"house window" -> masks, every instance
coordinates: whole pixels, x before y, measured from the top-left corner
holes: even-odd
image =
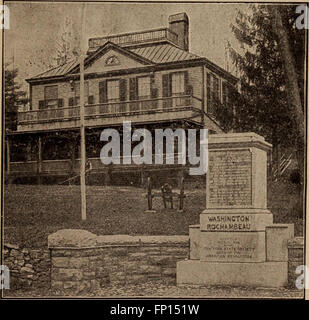
[[[139,99],[145,99],[150,98],[151,94],[151,84],[150,77],[141,77],[139,78],[138,79],[138,93]]]
[[[80,103],[80,82],[75,82],[74,85],[75,104],[75,105],[79,105]],[[85,104],[88,104],[89,89],[89,85],[88,82],[84,82],[84,94]]]
[[[173,73],[172,76],[172,95],[177,95],[184,94],[185,92],[185,80],[184,73],[182,72],[178,73]]]
[[[58,87],[57,85],[53,85],[51,86],[46,86],[44,89],[44,102],[45,100],[44,107],[47,108],[56,108],[58,105]]]
[[[215,105],[216,101],[220,101],[220,82],[219,78],[214,75],[210,73],[207,73],[207,99],[208,111],[209,113],[213,113],[215,108]]]
[[[219,79],[217,77],[213,76],[213,95],[215,99],[219,99]]]
[[[120,97],[119,82],[119,80],[111,80],[107,81],[107,95],[108,101],[119,101]]]
[[[222,100],[223,104],[227,105],[229,101],[229,88],[227,83],[225,81],[222,85]]]

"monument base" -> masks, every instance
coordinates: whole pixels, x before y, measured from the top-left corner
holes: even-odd
[[[211,286],[219,285],[234,286],[269,287],[273,287],[275,288],[287,285],[288,277],[288,262],[276,262],[243,263],[218,262],[207,262],[196,260],[187,260],[177,262],[177,285],[188,285]]]
[[[206,175],[206,208],[200,215],[200,224],[189,226],[190,250],[190,260],[181,261],[177,263],[177,285],[186,285],[213,286],[218,285],[226,286],[271,287],[277,288],[287,286],[288,272],[288,241],[294,236],[294,226],[290,224],[274,224],[272,213],[267,208],[267,153],[271,146],[260,136],[250,133],[232,134],[223,135],[212,135],[208,145],[209,155],[208,171]]]

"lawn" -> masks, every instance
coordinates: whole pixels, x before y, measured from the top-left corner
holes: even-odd
[[[199,223],[199,215],[205,207],[205,190],[193,188],[186,191],[187,197],[185,201],[184,212],[180,213],[176,211],[164,210],[161,198],[154,198],[154,208],[158,213],[145,213],[147,206],[147,200],[144,195],[145,190],[141,188],[127,187],[121,187],[87,186],[87,221],[81,221],[80,204],[80,186],[33,185],[7,185],[4,191],[4,237],[6,242],[31,247],[42,247],[47,246],[47,235],[63,228],[76,229],[85,229],[98,235],[111,234],[150,235],[187,235],[189,225]],[[296,235],[302,235],[302,219],[296,217],[294,213],[295,209],[295,190],[291,187],[278,185],[270,187],[269,200],[270,208],[274,215],[275,222],[286,223],[295,223]]]
[[[159,235],[188,234],[188,226],[199,222],[199,214],[205,207],[205,198],[201,190],[192,190],[185,200],[185,210],[181,213],[169,210],[163,210],[162,199],[154,198],[154,208],[158,210],[156,214],[144,213],[147,208],[147,202],[144,189],[131,187],[115,187],[87,186],[87,221],[81,221],[80,204],[80,186],[20,185],[11,185],[6,187],[4,200],[5,206],[5,216],[4,220],[5,230],[5,240],[9,242],[32,247],[39,247],[47,244],[47,235],[60,229],[67,228],[86,229],[96,234],[125,234],[138,235],[142,234]]]

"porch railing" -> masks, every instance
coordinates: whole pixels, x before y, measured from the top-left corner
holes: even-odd
[[[138,100],[122,102],[113,102],[101,104],[85,105],[85,118],[100,117],[113,117],[143,113],[152,113],[170,111],[190,107],[194,107],[201,110],[201,100],[189,95],[177,96],[162,98]],[[53,121],[70,120],[79,119],[80,113],[80,106],[76,106],[74,107],[34,110],[18,113],[18,121],[20,124],[24,123]]]
[[[75,159],[74,163],[73,165],[72,160],[68,159],[64,159],[60,160],[43,160],[41,166],[41,173],[46,175],[61,174],[68,174],[72,172],[72,170],[77,173],[79,172],[80,164],[80,159]],[[10,172],[15,175],[22,174],[34,174],[38,173],[39,168],[38,167],[39,165],[37,161],[21,161],[17,162],[11,162],[10,167]],[[123,164],[123,156],[120,157],[120,164],[112,164],[113,170],[122,169],[129,167],[136,168],[134,169],[143,168],[147,168],[160,165],[155,163],[155,154],[152,155],[152,165],[139,165],[135,164],[132,157],[132,164],[130,165]],[[91,164],[91,171],[96,172],[102,172],[108,168],[112,167],[103,164],[100,158],[88,158],[88,160]],[[174,159],[174,164],[170,164],[170,166],[182,166],[178,162],[180,157],[183,155],[176,153],[172,154],[163,154],[163,166],[166,166],[168,159]],[[189,164],[188,160],[186,163]]]

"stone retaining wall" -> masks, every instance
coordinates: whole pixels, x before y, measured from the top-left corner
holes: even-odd
[[[4,264],[10,268],[10,279],[11,289],[51,288],[54,294],[69,294],[73,295],[92,292],[99,288],[115,285],[124,286],[128,284],[136,284],[154,280],[159,280],[166,284],[176,284],[176,262],[188,258],[189,252],[189,241],[188,236],[130,236],[124,235],[98,236],[83,230],[61,230],[49,236],[49,249],[35,249],[21,248],[16,245],[4,244]],[[303,258],[304,252],[304,240],[301,236],[288,241],[288,272],[289,286],[295,289],[295,281],[298,276],[295,272],[297,266],[304,264]]]
[[[47,289],[50,287],[50,272],[51,268],[50,261],[50,253],[48,249],[34,249],[20,248],[19,246],[10,244],[4,244],[3,256],[4,258],[4,263],[10,270],[10,289],[22,289],[38,288],[43,287]]]
[[[295,273],[297,267],[301,265],[304,265],[304,238],[302,237],[296,237],[291,240],[288,241],[288,283],[289,287],[294,288],[295,288],[295,284],[296,278],[300,275]]]
[[[135,284],[142,283],[153,280],[159,280],[166,284],[172,284],[176,285],[176,262],[188,258],[189,250],[189,245],[188,236],[129,236],[125,235],[105,236],[96,236],[89,232],[80,230],[60,230],[54,234],[50,235],[48,241],[52,259],[51,280],[51,286],[53,294],[80,294],[92,292],[101,287],[116,285],[124,286],[127,284]]]

